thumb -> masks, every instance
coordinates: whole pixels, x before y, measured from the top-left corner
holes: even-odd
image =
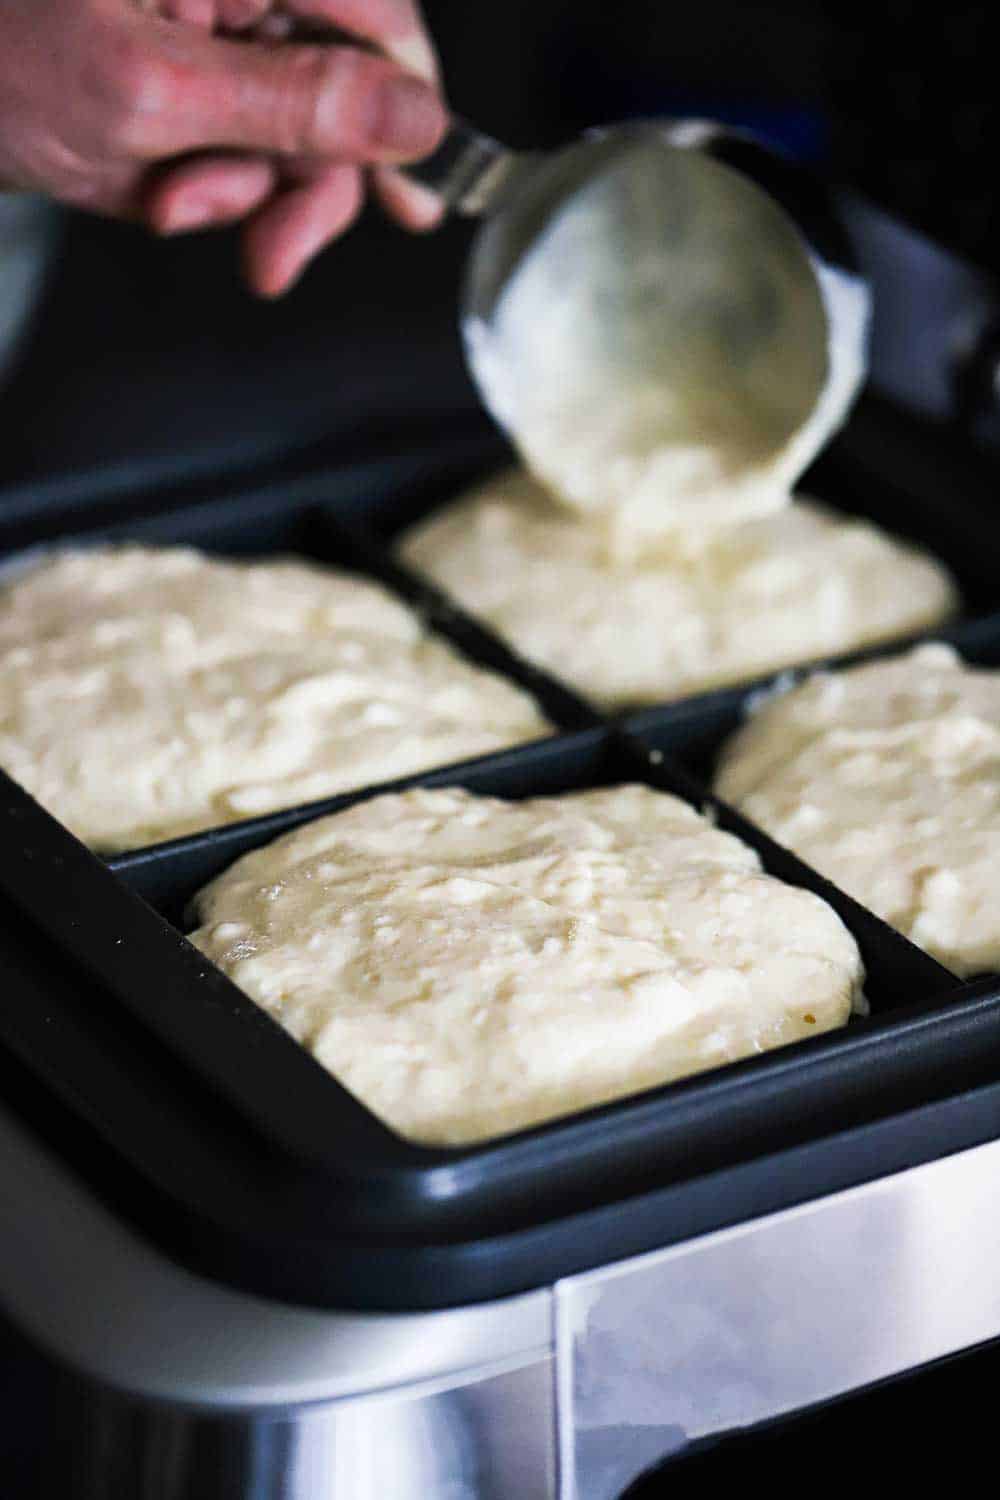
[[[362,163],[393,163],[418,158],[434,150],[447,126],[445,106],[436,90],[390,60],[352,47],[241,42],[190,29],[164,28],[159,49],[150,60],[130,129],[130,143],[137,153],[152,159],[212,147],[230,147],[285,155],[340,159]]]

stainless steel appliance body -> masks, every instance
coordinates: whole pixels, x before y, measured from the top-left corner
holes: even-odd
[[[0,1114],[0,1301],[10,1319],[66,1372],[65,1400],[55,1432],[63,1462],[62,1493],[111,1500],[386,1500],[613,1500],[647,1467],[690,1443],[813,1405],[1000,1335],[1000,1215],[995,1188],[1000,1142],[980,1145],[818,1200],[497,1303],[423,1314],[336,1314],[267,1302],[190,1274],[138,1238],[9,1113]]]

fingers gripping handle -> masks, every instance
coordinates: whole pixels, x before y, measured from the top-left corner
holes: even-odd
[[[493,139],[475,130],[460,118],[452,117],[450,129],[442,142],[430,156],[403,169],[405,176],[436,194],[448,210],[476,217],[485,212],[510,175],[518,160],[517,154]],[[370,45],[337,27],[326,24],[296,19],[290,26],[289,34],[294,40],[365,47]]]
[[[516,154],[489,137],[477,132],[460,119],[453,118],[448,134],[437,149],[427,159],[408,165],[404,170],[406,176],[439,196],[448,209],[472,216],[485,213],[516,165]]]

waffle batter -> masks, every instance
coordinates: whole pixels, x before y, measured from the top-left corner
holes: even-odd
[[[808,263],[797,231],[777,204],[739,173],[695,149],[705,129],[689,121],[686,148],[669,151],[655,138],[633,139],[562,199],[509,270],[492,313],[465,327],[471,364],[487,403],[512,436],[531,471],[563,501],[630,537],[737,522],[786,506],[796,481],[840,426],[863,380],[870,295],[861,279]]]
[[[718,791],[772,834],[959,975],[1000,969],[1000,908],[996,896],[1000,824],[1000,672],[968,669],[950,647],[929,644],[903,656],[834,675],[818,674],[790,692],[765,703],[727,747],[718,774]]]
[[[381,588],[360,579],[296,561],[241,563],[209,558],[193,550],[128,547],[61,552],[11,583],[0,594],[0,764],[83,840],[108,851],[136,846],[356,788],[545,735],[549,727],[531,699],[493,674],[475,668],[428,634],[416,616]]]
[[[512,804],[451,789],[385,795],[309,825],[241,859],[201,895],[194,943],[395,1131],[424,1142],[459,1143],[488,1138],[843,1025],[861,998],[863,968],[855,942],[834,912],[819,898],[761,873],[755,853],[677,799],[642,786],[625,786]]]
[[[957,608],[958,592],[943,565],[863,521],[846,518],[803,499],[767,517],[712,532],[694,526],[685,547],[675,535],[661,545],[649,539],[624,556],[616,550],[601,518],[575,515],[557,504],[524,472],[511,470],[416,528],[403,540],[402,556],[489,622],[520,651],[609,708],[649,703],[759,675],[788,664],[835,654],[936,624]]]

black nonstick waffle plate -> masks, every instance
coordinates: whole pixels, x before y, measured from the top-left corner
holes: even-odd
[[[1000,1042],[1000,998],[964,985],[730,812],[719,818],[757,848],[770,872],[820,893],[840,912],[859,942],[866,963],[872,1016],[834,1033],[488,1143],[460,1149],[418,1148],[391,1133],[184,940],[182,912],[201,885],[239,855],[303,820],[296,810],[102,862],[12,784],[2,787],[7,849],[0,887],[19,920],[9,924],[10,988],[0,1021],[3,1049],[26,1095],[43,1093],[105,1192],[185,1261],[264,1292],[322,1305],[436,1306],[497,1296],[673,1238],[728,1214],[725,1194],[703,1202],[705,1175],[743,1170],[762,1159],[939,1096],[956,1073],[964,1079]],[[700,787],[614,730],[590,730],[397,784],[459,784],[494,796],[521,797],[640,779],[700,802]],[[32,963],[44,958],[51,973],[42,992],[30,983]],[[352,804],[352,795],[322,805],[325,812]]]
[[[0,929],[8,982],[0,1016],[0,1067],[8,1093],[121,1211],[186,1263],[261,1292],[315,1305],[412,1308],[454,1305],[499,1296],[825,1191],[943,1147],[937,1129],[957,1092],[990,1083],[1000,1051],[1000,986],[964,985],[724,807],[717,817],[758,849],[770,872],[817,891],[835,906],[859,941],[869,973],[870,1017],[831,1034],[476,1147],[430,1150],[404,1142],[374,1118],[184,940],[183,913],[195,891],[237,857],[306,820],[376,793],[377,787],[103,861],[87,851],[12,782],[0,780]],[[495,443],[454,454],[404,456],[247,487],[223,484],[195,495],[137,496],[71,512],[18,502],[0,527],[0,552],[13,560],[33,545],[111,537],[192,544],[241,556],[297,553],[373,575],[413,603],[464,652],[532,690],[562,734],[478,762],[429,771],[400,784],[455,785],[515,799],[641,779],[702,804],[705,763],[717,735],[740,716],[744,690],[709,695],[608,725],[575,693],[514,655],[495,636],[391,561],[384,544],[397,528],[499,461]],[[951,469],[947,527],[915,470],[901,490],[883,489],[863,463],[854,487],[834,468],[830,487],[899,533],[935,545],[965,588],[971,617],[955,627],[962,640],[993,640],[989,611],[999,604],[985,489]],[[892,496],[891,514],[879,509],[879,494]],[[851,468],[848,449],[830,462]]]

